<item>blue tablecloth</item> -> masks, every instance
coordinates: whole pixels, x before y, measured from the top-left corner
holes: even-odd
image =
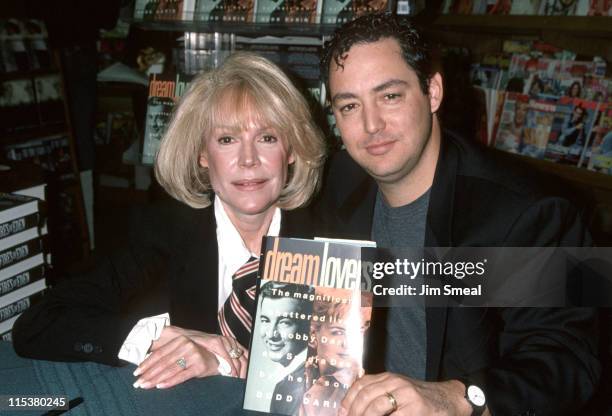
[[[139,415],[254,415],[258,413],[242,411],[242,404],[245,384],[243,380],[220,376],[192,380],[170,389],[162,390],[149,390],[135,389],[132,385],[135,380],[133,373],[135,366],[131,365],[117,368],[94,363],[66,363],[24,359],[14,353],[11,342],[0,342],[0,395],[57,395],[68,396],[69,400],[82,396],[83,402],[66,414],[73,416],[92,415],[124,416]],[[1,415],[12,414],[19,416],[41,415],[44,411],[37,411],[0,412]]]

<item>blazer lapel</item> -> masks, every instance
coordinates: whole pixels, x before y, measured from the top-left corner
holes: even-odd
[[[453,246],[452,233],[453,209],[455,184],[458,166],[458,150],[451,141],[445,139],[443,134],[440,152],[430,196],[425,241],[425,247],[448,247]],[[443,306],[427,307],[426,312],[427,341],[426,380],[437,380],[439,373],[447,320],[447,307]],[[438,306],[441,300],[437,299]],[[429,303],[427,298],[425,303]]]

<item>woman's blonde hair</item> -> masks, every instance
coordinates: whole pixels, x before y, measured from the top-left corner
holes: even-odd
[[[196,77],[178,105],[162,141],[155,165],[155,173],[159,182],[171,196],[195,208],[209,207],[211,187],[207,168],[202,168],[199,163],[200,156],[205,149],[206,137],[212,134],[214,128],[220,125],[243,129],[252,121],[264,123],[275,129],[280,136],[286,140],[288,150],[295,160],[289,167],[287,182],[281,193],[278,206],[285,209],[292,209],[305,205],[318,188],[325,156],[325,139],[313,120],[307,101],[280,68],[265,58],[252,53],[238,52],[232,55],[218,68]],[[228,100],[235,111],[230,115],[223,111],[227,106],[219,105]]]

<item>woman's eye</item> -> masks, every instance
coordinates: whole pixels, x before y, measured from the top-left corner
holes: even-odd
[[[223,136],[218,139],[218,143],[224,145],[232,143],[234,139],[230,136]]]
[[[265,143],[274,143],[278,141],[278,140],[275,136],[271,135],[265,135],[261,137],[261,141]]]

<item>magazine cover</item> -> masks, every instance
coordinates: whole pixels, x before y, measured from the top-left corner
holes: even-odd
[[[612,16],[612,0],[579,0],[577,6],[576,15],[581,16]]]
[[[498,129],[495,138],[495,148],[512,153],[518,153],[522,142],[527,119],[527,114],[529,106],[529,96],[524,94],[509,92],[506,96],[503,106]]]
[[[149,88],[142,157],[142,164],[152,164],[159,149],[160,143],[166,128],[171,118],[172,112],[177,101],[187,89],[192,76],[181,74],[171,74],[166,75],[152,74],[149,80]]]
[[[522,141],[519,148],[519,153],[537,159],[542,159],[545,153],[552,126],[553,119],[556,113],[556,103],[545,100],[535,100],[530,100],[527,112],[525,127],[523,133]]]
[[[576,14],[576,11],[578,0],[543,0],[540,9],[540,15],[557,16],[572,16]]]
[[[599,103],[585,100],[567,97],[561,97],[557,105],[556,113],[554,117],[548,144],[545,153],[545,159],[551,160],[559,163],[563,163],[578,166],[582,158],[589,134],[595,124]]]
[[[510,12],[511,15],[537,15],[540,8],[540,0],[512,0]]]
[[[264,239],[257,290],[257,309],[255,314],[244,403],[244,409],[287,415],[310,414],[336,415],[339,410],[341,401],[350,386],[362,372],[363,338],[371,317],[371,295],[361,292],[361,249],[357,246],[319,241],[271,237]]]
[[[612,105],[608,104],[605,108],[601,110],[599,123],[593,129],[590,140],[591,145],[588,160],[588,169],[598,171],[603,173],[612,174]]]

